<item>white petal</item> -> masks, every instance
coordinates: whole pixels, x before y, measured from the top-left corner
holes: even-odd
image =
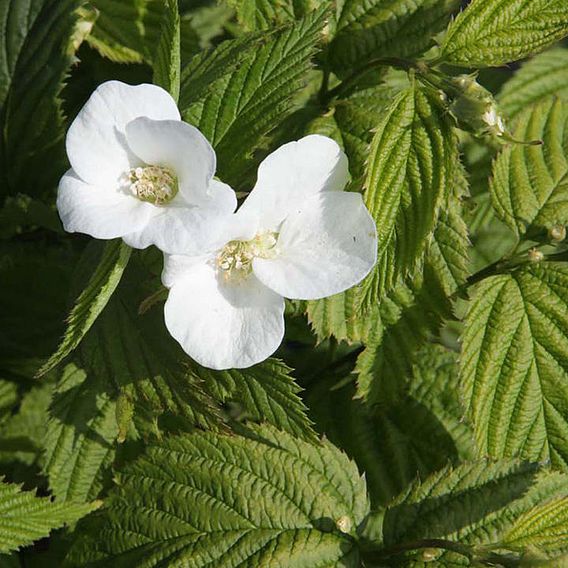
[[[262,220],[262,226],[266,229],[275,230],[291,210],[295,210],[303,200],[312,195],[324,191],[342,190],[348,181],[348,165],[347,158],[336,142],[329,138],[318,135],[311,135],[284,145],[267,157],[259,166],[257,183],[241,207],[243,213],[256,213]]]
[[[216,157],[212,146],[198,129],[188,124],[178,120],[168,120],[158,121],[143,117],[134,120],[126,125],[126,139],[131,150],[146,164],[167,166],[173,170],[179,178],[180,192],[188,204],[200,204],[207,199],[207,190],[216,168]]]
[[[165,305],[165,322],[170,333],[181,345],[188,355],[204,366],[215,369],[246,368],[262,361],[271,355],[278,347],[282,340],[284,332],[284,299],[261,284],[253,275],[237,284],[225,281],[222,276],[218,278],[211,260],[195,263],[180,271],[180,261],[174,259],[176,270],[168,266],[172,257],[165,257],[165,275],[178,272]],[[164,281],[170,282],[170,276],[165,276]]]
[[[62,178],[59,185],[57,200],[57,206],[65,231],[85,233],[100,239],[109,239],[119,237],[131,232],[140,230],[148,221],[153,213],[154,206],[135,197],[103,187],[99,187],[85,183],[76,174],[73,170],[69,170]]]
[[[227,241],[225,237],[226,227],[230,222],[237,204],[235,192],[227,185],[216,180],[211,180],[206,200],[201,207],[176,204],[174,199],[171,204],[155,207],[156,212],[141,230],[124,236],[124,241],[134,248],[142,249],[154,245],[167,254],[180,254],[191,255],[200,254],[218,249]]]
[[[314,196],[304,202],[302,206],[292,213],[283,223],[277,244],[279,255],[273,259],[254,259],[253,269],[259,280],[276,292],[290,299],[317,299],[341,292],[360,282],[370,271],[376,262],[377,248],[376,226],[359,194],[343,192],[326,192]]]
[[[210,197],[210,201],[206,202],[206,206],[215,209],[222,213],[233,213],[237,207],[237,199],[235,191],[227,184],[215,179],[211,179],[208,188],[208,193]]]
[[[67,134],[66,145],[69,160],[77,175],[87,182],[100,185],[112,184],[129,168],[139,164],[139,160],[129,151],[125,137],[125,126],[137,117],[144,116],[157,120],[180,120],[180,115],[174,100],[166,91],[159,87],[147,84],[131,86],[118,81],[109,81],[100,85],[91,96],[71,125]]]
[[[196,256],[180,255],[174,255],[164,254],[164,265],[161,277],[162,282],[165,287],[171,288],[178,282],[184,279],[192,268],[214,260],[214,256],[210,254]]]

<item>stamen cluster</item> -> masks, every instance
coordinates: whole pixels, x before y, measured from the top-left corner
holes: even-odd
[[[129,173],[129,180],[132,190],[140,200],[149,202],[155,205],[161,205],[167,203],[173,199],[178,191],[178,181],[176,176],[168,167],[152,165],[152,166],[139,167],[131,169]]]
[[[276,247],[278,234],[272,231],[268,231],[257,234],[253,239],[246,241],[233,240],[227,243],[217,256],[216,262],[218,267],[223,273],[224,279],[245,278],[251,274],[252,270],[252,261],[256,258],[272,258],[277,254]]]

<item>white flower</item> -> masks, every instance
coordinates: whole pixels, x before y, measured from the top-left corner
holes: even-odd
[[[344,291],[361,281],[375,264],[377,248],[376,227],[359,194],[342,191],[348,179],[347,158],[335,142],[323,136],[312,135],[283,146],[265,159],[260,166],[256,185],[238,212],[228,220],[224,246],[210,246],[200,255],[166,255],[162,281],[170,290],[165,307],[165,321],[170,332],[189,355],[202,365],[216,369],[248,367],[265,359],[278,348],[284,333],[284,299],[317,299]]]
[[[197,129],[181,121],[175,102],[167,92],[159,87],[147,84],[132,86],[116,81],[109,81],[99,86],[79,113],[67,133],[66,146],[71,168],[61,179],[57,201],[58,210],[66,231],[86,233],[100,239],[123,238],[126,243],[136,248],[144,248],[152,244],[169,253],[199,249],[204,246],[202,239],[214,230],[212,223],[220,213],[232,213],[236,207],[235,193],[226,185],[212,179],[216,168],[216,157],[211,145]]]

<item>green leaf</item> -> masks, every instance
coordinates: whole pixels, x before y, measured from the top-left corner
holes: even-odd
[[[498,457],[519,455],[532,461],[550,459],[557,467],[568,468],[568,266],[558,263],[543,263],[524,266],[512,273],[489,277],[478,286],[467,316],[463,342],[461,378],[464,400],[473,423],[480,454]]]
[[[404,277],[415,270],[424,253],[427,240],[435,228],[440,208],[447,194],[458,159],[456,142],[448,118],[430,93],[415,85],[399,95],[380,121],[371,147],[366,185],[365,202],[377,224],[379,248],[377,266],[363,285],[365,306],[370,307],[392,289],[398,278]]]
[[[330,60],[334,71],[342,75],[352,72],[353,68],[360,67],[374,59],[387,56],[404,57],[412,57],[422,53],[433,44],[435,35],[446,27],[452,13],[460,6],[457,0],[345,0],[338,17],[336,35],[330,46]]]
[[[108,302],[120,281],[131,254],[131,248],[124,244],[121,239],[116,239],[106,244],[98,265],[87,286],[76,300],[75,304],[68,317],[68,326],[64,336],[57,350],[42,367],[38,372],[38,376],[44,375],[56,366],[78,346],[84,336],[89,330]]]
[[[0,10],[1,49],[0,54],[0,158],[0,185],[2,193],[27,193],[38,195],[53,190],[66,165],[63,144],[63,114],[59,97],[71,64],[75,62],[74,54],[82,37],[79,26],[90,23],[81,19],[77,9],[81,3],[77,0],[6,0],[1,3]]]
[[[356,372],[358,373],[357,388],[357,396],[364,399],[367,403],[380,405],[391,404],[398,400],[407,386],[406,382],[419,349],[431,334],[438,332],[443,322],[451,317],[451,307],[438,281],[430,274],[426,273],[424,279],[420,278],[407,284],[402,283],[383,299],[379,308],[380,322],[369,336],[366,347],[357,360]]]
[[[521,111],[554,95],[564,100],[568,100],[568,49],[562,48],[555,48],[538,55],[521,66],[511,79],[505,83],[499,95],[498,100],[502,112],[511,119],[517,116]]]
[[[22,398],[18,412],[5,422],[0,431],[0,460],[5,463],[17,462],[29,466],[37,462],[41,455],[42,441],[45,425],[48,415],[48,409],[53,389],[51,384],[45,383],[28,390]]]
[[[105,384],[100,381],[88,380],[83,370],[70,363],[65,369],[56,387],[50,409],[44,441],[45,452],[43,470],[49,481],[49,486],[56,498],[67,501],[86,502],[97,498],[102,487],[102,474],[113,458],[115,453],[114,445],[117,435],[117,427],[115,415],[115,403],[105,390]]]
[[[296,19],[299,19],[321,5],[321,2],[314,0],[227,0],[227,3],[235,9],[237,16],[239,22],[244,29],[249,31],[260,30],[288,23]],[[329,0],[324,0],[324,2],[329,2]]]
[[[269,359],[264,362],[247,369],[236,369],[225,371],[215,371],[196,366],[193,372],[205,385],[208,391],[218,400],[225,404],[233,404],[233,412],[237,417],[259,421],[265,421],[290,434],[313,440],[314,432],[311,427],[311,422],[307,415],[307,410],[299,395],[301,389],[290,375],[291,369],[277,359]]]
[[[179,97],[180,88],[181,56],[180,18],[177,0],[166,0],[166,6],[164,12],[156,58],[154,65],[154,83],[162,87],[169,92],[172,97],[177,101]]]
[[[373,138],[372,126],[380,121],[386,109],[401,89],[388,83],[360,90],[346,98],[338,100],[334,105],[331,112],[325,115],[324,119],[332,120],[335,127],[339,129],[338,140],[342,145],[349,159],[349,168],[352,179],[349,189],[354,190],[362,189],[369,153],[369,148]],[[374,327],[377,319],[371,314],[360,314],[361,294],[360,286],[339,294],[318,300],[307,302],[307,313],[309,321],[320,342],[333,335],[336,339],[351,342],[364,340],[370,327]],[[321,121],[316,133],[329,134],[322,130]]]
[[[539,468],[539,466],[511,461],[494,462],[485,460],[477,462],[464,464],[454,468],[448,467],[432,475],[422,483],[416,482],[412,488],[401,495],[381,514],[384,547],[395,546],[423,539],[445,539],[465,545],[494,545],[498,549],[506,548],[500,542],[524,515],[538,508],[544,509],[551,503],[566,495],[568,480],[565,474]],[[436,565],[443,566],[471,565],[467,560],[453,552],[440,552],[436,559]],[[544,535],[547,527],[542,527]]]
[[[65,316],[72,270],[77,258],[68,247],[59,245],[50,245],[34,242],[13,243],[0,245],[0,279],[2,291],[0,295],[0,366],[5,372],[15,363],[23,359],[48,357],[57,346],[57,339],[64,331],[63,321]],[[38,370],[38,363],[31,374]]]
[[[0,424],[3,424],[6,418],[10,415],[11,411],[18,402],[18,392],[17,385],[10,381],[0,380]]]
[[[469,267],[469,249],[470,245],[467,226],[462,217],[458,206],[452,201],[448,206],[441,211],[433,237],[428,246],[426,261],[437,278],[445,295],[449,297],[458,291],[459,287],[465,283],[470,272]]]
[[[350,186],[351,190],[361,190],[362,188],[369,158],[369,152],[374,133],[374,128],[380,121],[389,105],[398,93],[409,85],[406,76],[400,84],[391,84],[388,74],[385,78],[386,83],[373,87],[362,89],[347,97],[337,100],[332,106],[333,116],[340,131],[341,141],[349,160],[349,170],[353,180]]]
[[[549,99],[519,114],[514,135],[523,139],[542,139],[542,146],[511,145],[505,148],[495,161],[493,171],[493,180],[490,186],[494,208],[501,219],[519,235],[526,233],[530,236],[545,231],[555,225],[567,225],[568,218],[568,103],[563,103],[556,99]]]
[[[540,51],[568,34],[568,4],[563,0],[473,0],[468,6],[451,24],[441,47],[441,57],[450,64],[468,67],[483,67],[498,66],[521,59]]]
[[[332,336],[340,341],[344,340],[350,343],[364,340],[367,336],[369,328],[378,325],[376,310],[364,315],[360,313],[360,288],[356,287],[345,292],[322,299],[307,302],[307,312],[308,320],[319,341],[322,341]]]
[[[311,61],[324,25],[326,11],[318,11],[270,36],[250,56],[240,63],[238,69],[224,76],[211,85],[209,95],[187,107],[180,105],[184,119],[199,128],[211,142],[217,153],[219,176],[235,185],[250,165],[251,154],[261,143],[264,136],[281,122],[294,109],[294,99],[302,90],[312,65]],[[186,96],[182,91],[181,100]]]
[[[5,553],[30,544],[34,541],[47,536],[54,529],[73,523],[99,506],[99,504],[80,504],[61,502],[52,502],[49,497],[44,498],[36,497],[34,491],[22,491],[19,485],[7,483],[0,480],[0,552]]]
[[[181,109],[190,108],[192,104],[206,98],[207,95],[214,95],[218,81],[234,73],[245,60],[253,56],[255,51],[259,49],[265,42],[262,36],[248,34],[238,39],[224,41],[214,48],[205,50],[194,56],[184,68],[181,75],[181,81],[179,105]]]
[[[452,318],[452,306],[449,299],[465,281],[468,274],[468,240],[466,228],[453,198],[442,213],[433,236],[428,246],[423,267],[413,277],[399,283],[374,309],[380,317],[366,338],[367,346],[357,361],[358,383],[358,395],[371,404],[385,404],[398,398],[418,354],[418,350],[430,336],[438,333],[444,321]]]
[[[473,438],[470,428],[462,421],[463,413],[458,396],[458,369],[455,355],[439,346],[431,345],[421,349],[414,365],[407,395],[395,404],[372,408],[363,402],[354,398],[355,390],[352,384],[331,389],[328,373],[323,374],[316,384],[309,386],[307,399],[318,429],[353,458],[365,475],[373,506],[384,505],[413,482],[418,475],[422,478],[446,465],[450,459],[453,463],[473,456]]]
[[[88,43],[100,52],[103,56],[120,63],[139,63],[144,62],[152,64],[156,56],[158,46],[160,39],[161,25],[166,6],[164,0],[90,0],[91,4],[98,10],[99,16],[91,34],[87,38]]]
[[[80,539],[70,558],[72,565],[129,567],[142,564],[148,568],[166,565],[182,565],[190,559],[195,568],[209,566],[223,568],[231,566],[359,567],[358,554],[353,541],[344,533],[353,533],[369,511],[364,482],[353,463],[328,442],[312,445],[270,428],[262,428],[255,439],[199,433],[169,439],[158,445],[149,446],[145,455],[120,473],[118,487],[106,502],[105,512],[90,526],[85,526]]]
[[[538,504],[518,517],[513,525],[504,536],[502,541],[506,548],[532,548],[544,553],[549,557],[568,552],[568,541],[566,537],[566,528],[568,524],[568,497],[562,497],[543,504]]]

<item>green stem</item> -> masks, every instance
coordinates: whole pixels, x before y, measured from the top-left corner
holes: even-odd
[[[327,103],[331,99],[339,97],[349,90],[355,84],[366,74],[370,71],[377,68],[388,66],[394,67],[408,71],[411,69],[415,69],[419,70],[423,68],[423,63],[411,61],[393,57],[386,57],[374,59],[358,69],[337,86],[327,92],[324,99]]]

